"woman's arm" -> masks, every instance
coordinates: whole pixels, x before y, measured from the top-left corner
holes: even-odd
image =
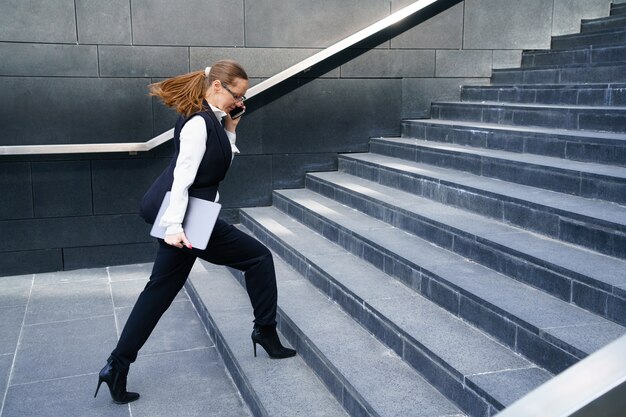
[[[174,171],[174,178],[171,191],[170,199],[170,203],[160,222],[160,226],[167,227],[166,232],[166,243],[173,244],[168,241],[168,237],[183,234],[184,239],[173,239],[175,246],[182,247],[178,242],[186,241],[182,225],[188,202],[188,189],[193,183],[206,149],[207,132],[205,120],[200,116],[193,116],[183,127],[180,134],[180,147]],[[190,247],[188,241],[184,243]]]

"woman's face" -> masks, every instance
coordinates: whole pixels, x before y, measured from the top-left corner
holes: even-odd
[[[221,83],[221,81],[214,81],[212,85],[211,104],[228,113],[235,108],[243,106],[243,98],[248,88],[249,83],[247,79],[235,78],[231,84]]]

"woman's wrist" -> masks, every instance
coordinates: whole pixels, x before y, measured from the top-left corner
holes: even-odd
[[[167,235],[171,235],[181,233],[184,231],[181,223],[178,224],[174,224],[167,227],[166,230],[165,234]]]

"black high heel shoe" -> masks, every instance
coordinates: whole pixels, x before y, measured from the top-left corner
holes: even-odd
[[[96,397],[102,382],[106,383],[109,389],[113,401],[118,404],[125,404],[137,400],[140,396],[138,393],[126,391],[127,378],[128,370],[120,370],[116,368],[111,357],[107,358],[107,364],[103,367],[99,373],[98,385],[94,397]]]
[[[295,356],[296,352],[295,350],[282,346],[276,331],[276,326],[261,326],[255,324],[251,336],[253,344],[254,355],[256,358],[256,345],[258,344],[262,346],[271,358],[276,359],[281,359]]]

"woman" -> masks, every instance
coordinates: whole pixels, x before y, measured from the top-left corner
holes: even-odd
[[[175,151],[172,163],[156,180],[142,200],[140,214],[149,223],[154,223],[164,195],[171,190],[170,203],[160,222],[161,226],[167,227],[165,239],[159,241],[159,248],[150,279],[134,306],[116,346],[99,374],[96,396],[102,382],[107,383],[114,402],[122,404],[137,400],[140,394],[126,391],[127,376],[130,365],[160,319],[184,284],[197,257],[215,264],[226,265],[245,272],[246,286],[253,308],[254,324],[251,337],[256,355],[256,344],[260,344],[272,358],[284,358],[294,356],[296,351],[282,346],[276,331],[277,288],[272,257],[268,249],[258,241],[221,220],[217,220],[206,250],[193,249],[182,226],[189,196],[214,201],[219,200],[218,185],[225,176],[234,154],[239,152],[235,145],[236,137],[235,132],[240,118],[233,120],[229,115],[230,110],[243,106],[244,95],[248,87],[248,77],[243,68],[234,61],[223,60],[202,71],[193,72],[150,85],[152,95],[159,97],[167,105],[174,108],[181,114],[176,124],[174,137]]]

